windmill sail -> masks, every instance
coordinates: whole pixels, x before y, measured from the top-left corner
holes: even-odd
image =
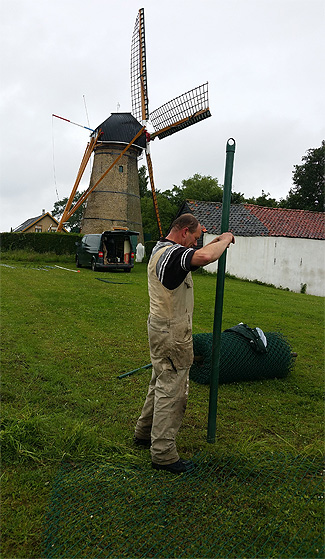
[[[152,141],[156,136],[160,139],[164,138],[198,122],[211,116],[208,100],[208,82],[175,98],[154,111],[150,115],[150,119],[155,131],[151,136]]]
[[[133,116],[145,126],[150,119],[154,129],[154,134],[146,134],[146,156],[150,182],[159,232],[162,237],[162,230],[154,182],[153,169],[149,146],[151,140],[158,136],[161,139],[211,116],[208,100],[208,82],[187,92],[163,105],[149,115],[149,107],[147,85],[146,54],[144,16],[144,10],[140,9],[136,20],[131,43],[131,89],[132,111]]]
[[[145,37],[144,9],[140,9],[136,20],[131,43],[131,65],[130,69],[131,77],[131,89],[132,111],[133,116],[139,121],[147,121],[149,117],[147,83],[146,56]]]

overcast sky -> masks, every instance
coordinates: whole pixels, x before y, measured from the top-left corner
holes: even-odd
[[[236,141],[233,189],[247,196],[260,196],[262,189],[277,199],[285,198],[292,185],[292,170],[309,148],[319,147],[324,136],[324,59],[325,35],[324,0],[145,0],[139,3],[131,0],[0,0],[1,10],[1,200],[0,231],[8,231],[27,219],[52,210],[55,201],[70,194],[89,136],[89,131],[51,117],[53,113],[94,129],[114,112],[130,112],[130,49],[133,30],[139,8],[145,8],[149,111],[204,82],[209,81],[209,101],[212,117],[163,140],[156,139],[151,145],[156,187],[161,190],[169,189],[196,173],[214,176],[223,184],[226,141],[232,136]],[[90,172],[87,168],[80,190],[88,187]]]

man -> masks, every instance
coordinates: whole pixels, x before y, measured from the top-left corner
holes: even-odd
[[[180,459],[176,447],[175,439],[183,418],[187,403],[189,384],[189,371],[193,361],[192,323],[193,305],[193,282],[190,272],[219,258],[230,244],[236,242],[231,232],[224,233],[202,248],[194,250],[202,230],[200,224],[192,214],[183,214],[173,222],[170,232],[167,237],[159,240],[152,252],[148,267],[148,285],[150,301],[150,312],[148,320],[148,331],[152,370],[152,375],[145,403],[135,429],[135,444],[151,447],[152,468],[166,470],[176,474],[194,469],[193,462]]]

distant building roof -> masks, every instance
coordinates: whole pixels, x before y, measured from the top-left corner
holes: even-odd
[[[298,238],[321,239],[325,239],[325,213],[303,210],[263,207],[250,204],[234,204],[230,206],[229,225],[229,229],[234,235],[241,236],[277,236]],[[196,201],[186,200],[180,209],[178,215],[189,212],[195,216],[208,233],[215,234],[219,234],[221,227],[222,204],[214,202]]]
[[[55,222],[57,226],[59,222],[49,213],[51,212],[46,212],[36,217],[27,219],[27,220],[13,230],[13,232],[23,232],[32,226],[37,224],[40,220],[46,216],[50,217],[54,222]],[[62,228],[63,231],[67,232],[66,228]]]
[[[304,210],[299,210],[279,208],[269,208],[248,204],[244,207],[267,227],[269,236],[282,236],[321,239],[325,238],[325,212],[315,212]]]

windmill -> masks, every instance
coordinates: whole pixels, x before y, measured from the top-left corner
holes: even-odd
[[[84,212],[82,226],[82,233],[97,233],[110,228],[124,226],[142,231],[142,226],[137,168],[137,157],[145,150],[148,171],[159,232],[161,236],[162,232],[154,181],[153,168],[150,151],[150,142],[157,138],[162,139],[211,116],[208,103],[208,84],[206,83],[174,98],[149,114],[146,60],[144,9],[142,7],[137,16],[131,41],[131,91],[132,113],[112,113],[110,117],[93,131],[83,157],[75,183],[60,221],[58,231],[62,229],[63,225],[87,199],[87,205]],[[89,187],[73,206],[73,200],[84,171],[93,151],[94,160]],[[152,124],[154,132],[150,134],[146,131],[148,122]]]

